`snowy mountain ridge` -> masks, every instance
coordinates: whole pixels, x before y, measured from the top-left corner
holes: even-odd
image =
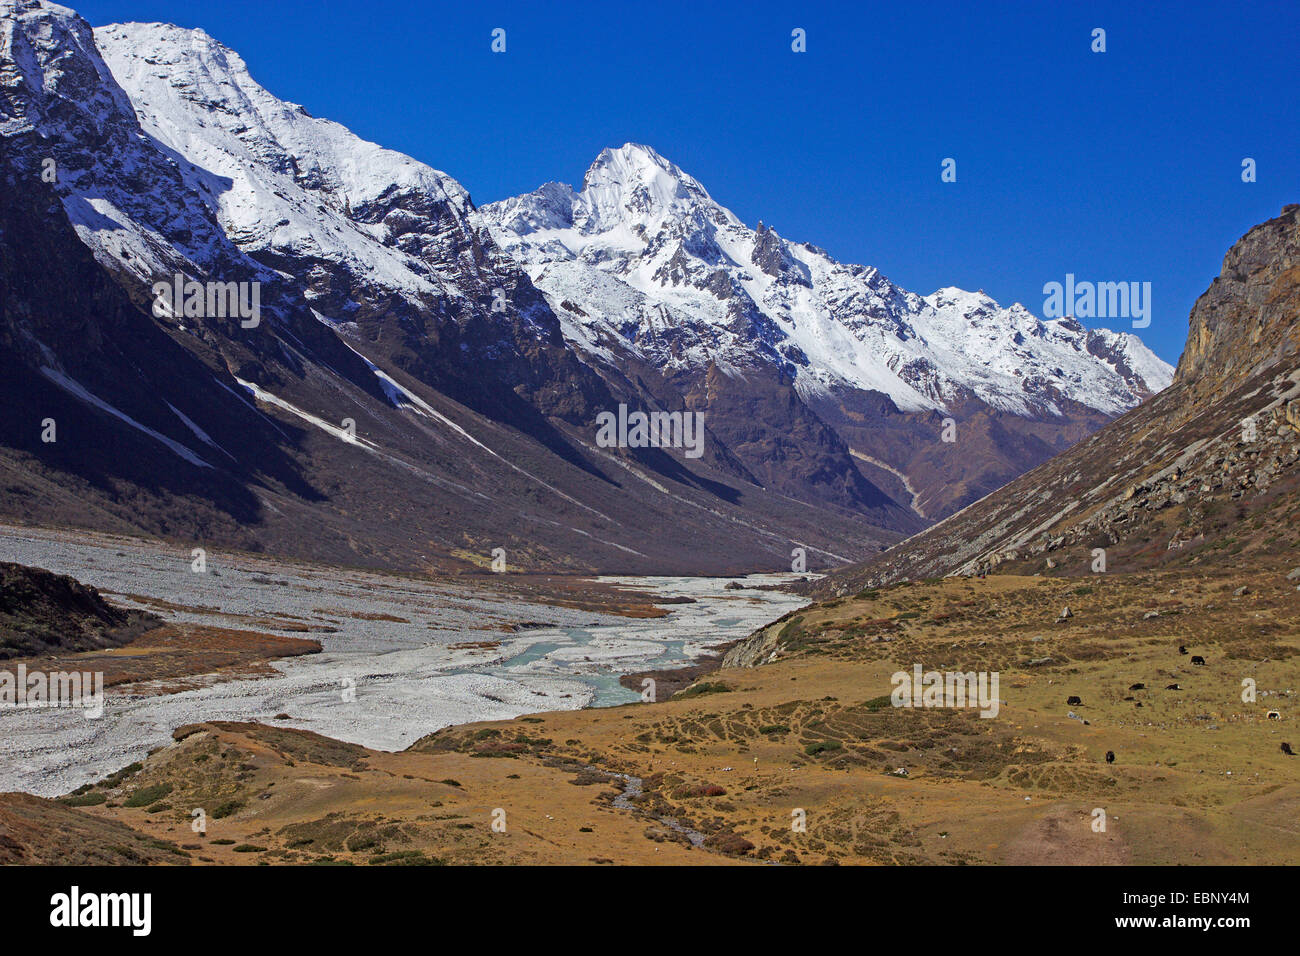
[[[1001,410],[1027,416],[1060,415],[1059,398],[1114,416],[1170,384],[1172,369],[1129,333],[1085,329],[1072,319],[1042,321],[1018,303],[1004,309],[984,293],[945,288],[923,297],[899,288],[874,268],[839,263],[813,244],[790,242],[760,222],[753,231],[712,198],[700,183],[647,146],[631,143],[603,151],[586,173],[580,191],[552,182],[528,194],[481,207],[498,244],[515,254],[559,314],[567,336],[588,353],[607,358],[612,342],[669,366],[714,363],[738,373],[758,357],[787,365],[803,396],[842,386],[884,392],[902,411],[941,409],[970,396]]]
[[[484,251],[475,234],[470,196],[455,179],[406,155],[364,140],[337,123],[311,116],[303,107],[276,98],[252,78],[243,59],[202,30],[155,23],[128,23],[96,28],[94,40],[116,80],[128,92],[144,132],[178,152],[189,163],[188,180],[207,201],[225,230],[246,254],[275,268],[286,257],[316,263],[306,274],[306,296],[335,327],[352,317],[395,294],[416,310],[466,298],[463,274]]]
[[[570,342],[586,357],[609,362],[625,351],[665,368],[712,363],[737,375],[757,360],[784,367],[805,398],[846,387],[884,393],[903,411],[942,410],[971,397],[1018,416],[1055,416],[1065,398],[1113,417],[1167,386],[1173,370],[1129,333],[1084,329],[1071,319],[1043,321],[1018,304],[1004,309],[986,295],[948,288],[923,297],[901,289],[872,267],[839,263],[813,244],[791,242],[761,223],[753,231],[711,197],[702,184],[646,145],[605,149],[587,171],[579,191],[558,183],[475,210],[465,189],[446,173],[367,141],[266,91],[250,75],[242,58],[203,32],[162,24],[131,23],[96,28],[94,40],[118,83],[128,92],[143,131],[180,153],[193,168],[180,170],[243,252],[274,269],[283,256],[316,260],[304,293],[334,325],[392,295],[424,309],[465,295],[460,276],[476,256],[511,253],[545,295]],[[340,296],[338,270],[349,276]]]

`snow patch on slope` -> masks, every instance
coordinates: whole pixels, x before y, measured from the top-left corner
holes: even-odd
[[[363,222],[359,212],[396,194],[414,193],[424,197],[435,210],[444,206],[451,212],[440,220],[446,229],[457,229],[472,208],[467,192],[454,179],[410,157],[363,140],[336,122],[313,117],[301,106],[278,99],[253,80],[242,57],[199,29],[189,30],[166,24],[126,23],[96,28],[94,37],[113,76],[130,95],[142,129],[189,161],[180,172],[207,201],[228,235],[248,254],[286,254],[340,265],[378,285],[415,300],[462,295],[453,283],[445,281],[422,257],[403,250],[398,240],[408,226],[406,214]]]
[[[353,435],[349,430],[335,425],[307,412],[250,382],[236,377],[235,381],[257,399],[282,409],[311,424],[334,437],[351,444],[356,444],[373,451],[379,449],[376,444],[362,437]]]
[[[184,445],[166,436],[143,424],[91,393],[79,383],[62,372],[47,366],[42,366],[40,370],[41,374],[58,386],[81,401],[114,417],[158,442],[184,460],[198,467],[211,468],[212,466]]]

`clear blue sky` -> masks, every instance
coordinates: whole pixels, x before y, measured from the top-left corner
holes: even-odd
[[[985,290],[1004,305],[1019,300],[1041,315],[1044,283],[1074,273],[1079,279],[1152,282],[1153,324],[1139,333],[1163,358],[1176,362],[1185,340],[1187,313],[1239,236],[1300,196],[1300,3],[1057,3],[733,3],[609,0],[605,3],[220,0],[198,4],[141,0],[70,0],[93,25],[132,20],[199,26],[243,55],[256,79],[274,93],[454,175],[480,205],[557,180],[576,184],[602,147],[645,142],[692,174],[750,226],[761,219],[790,239],[813,242],[843,261],[873,264],[904,287],[925,294],[946,285]],[[958,182],[940,183],[940,162],[956,158]],[[491,30],[507,29],[507,53],[490,52]],[[791,52],[791,29],[806,29],[808,52]],[[1258,182],[1241,182],[1242,158],[1257,160]],[[1107,53],[1089,50],[1094,27],[1107,30]],[[1094,322],[1125,329],[1127,321]]]

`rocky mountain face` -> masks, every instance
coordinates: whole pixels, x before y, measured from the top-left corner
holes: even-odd
[[[11,520],[69,524],[354,564],[408,568],[481,566],[501,547],[511,568],[714,573],[789,566],[793,548],[805,548],[810,568],[864,559],[1061,450],[1164,385],[1169,370],[1134,338],[1000,307],[985,295],[949,289],[924,298],[897,288],[874,269],[837,263],[816,247],[743,225],[690,177],[645,146],[604,151],[578,191],[557,184],[480,210],[452,177],[278,99],[254,81],[241,57],[201,31],[150,23],[91,28],[71,10],[38,0],[0,0],[0,365],[10,414],[0,421],[1,512]],[[619,409],[704,416],[703,447],[607,447],[596,422]],[[965,446],[939,440],[951,420]]]
[[[1200,400],[1211,401],[1229,394],[1244,381],[1290,360],[1300,348],[1300,325],[1297,318],[1296,290],[1300,285],[1300,234],[1296,229],[1295,206],[1290,206],[1278,217],[1255,228],[1226,254],[1222,271],[1196,303],[1190,317],[1188,338],[1175,379]]]
[[[596,366],[619,370],[653,368],[678,390],[693,394],[748,467],[760,474],[787,455],[806,462],[823,493],[853,505],[849,462],[924,519],[934,520],[985,494],[1168,385],[1171,369],[1130,334],[1086,329],[1072,319],[1041,321],[1019,304],[1004,309],[986,295],[949,288],[924,297],[902,290],[874,268],[840,263],[812,244],[791,242],[761,222],[752,231],[712,198],[699,182],[646,145],[629,144],[600,153],[577,190],[556,182],[480,210],[498,243],[516,256],[559,316],[566,338]],[[958,455],[941,437],[947,418],[969,437]],[[766,410],[769,440],[750,442],[756,407]]]
[[[1278,217],[1252,229],[1226,254],[1222,271],[1192,309],[1188,342],[1172,386],[1060,455],[1002,489],[869,562],[831,575],[814,589],[820,595],[843,595],[868,586],[949,574],[971,574],[994,569],[1051,573],[1089,573],[1200,565],[1293,566],[1300,537],[1300,333],[1300,205],[1288,205]]]

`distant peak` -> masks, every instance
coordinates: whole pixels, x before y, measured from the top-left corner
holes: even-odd
[[[598,184],[643,182],[665,174],[674,181],[690,183],[698,188],[698,184],[675,164],[666,159],[649,146],[629,142],[618,148],[605,148],[588,169],[583,179],[583,188]]]
[[[628,159],[641,159],[665,168],[673,165],[650,146],[637,143],[629,142],[616,149],[608,148],[602,151],[602,155],[607,154],[615,154]]]
[[[956,307],[967,313],[974,312],[998,310],[1002,307],[982,289],[973,292],[956,287],[949,286],[939,289],[926,298],[936,308]]]
[[[731,216],[718,206],[699,182],[647,145],[627,143],[620,147],[604,149],[587,171],[582,182],[580,201],[586,211],[577,217],[585,227],[600,231],[619,222],[657,228],[667,219],[702,215],[711,220]]]

